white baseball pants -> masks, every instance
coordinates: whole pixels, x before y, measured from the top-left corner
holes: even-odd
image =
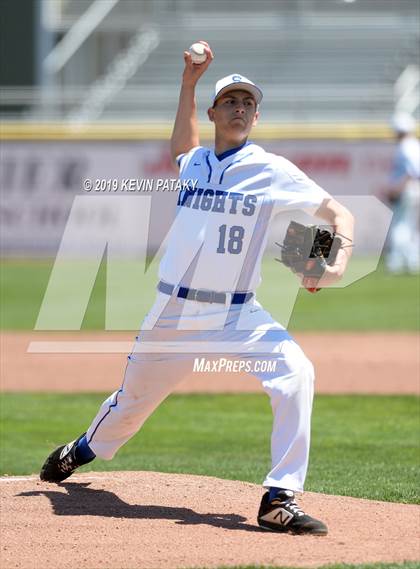
[[[313,367],[300,348],[281,325],[274,321],[255,299],[243,305],[232,305],[231,309],[224,305],[184,300],[158,293],[155,303],[144,322],[133,351],[129,356],[122,386],[103,403],[87,432],[88,444],[98,457],[110,460],[122,445],[134,435],[158,406],[186,376],[192,374],[194,358],[206,356],[213,360],[218,357],[237,359],[275,361],[275,371],[260,373],[252,372],[260,381],[263,389],[270,397],[273,414],[273,426],[271,440],[272,468],[262,484],[266,487],[279,487],[302,492],[307,471],[310,442],[310,426],[314,385],[314,374]]]

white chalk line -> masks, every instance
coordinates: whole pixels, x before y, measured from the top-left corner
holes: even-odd
[[[27,477],[23,477],[15,476],[17,477],[10,476],[6,476],[8,477],[0,477],[0,482],[11,482],[22,481],[39,480],[39,478],[35,477],[36,476]]]
[[[42,482],[38,476],[5,476],[0,478],[0,483],[14,482],[29,481],[33,481]],[[80,481],[89,480],[102,480],[105,478],[98,476],[77,476],[71,478],[71,481],[82,480]],[[65,483],[65,481],[62,482]]]

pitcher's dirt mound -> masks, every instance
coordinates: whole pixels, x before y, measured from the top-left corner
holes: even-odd
[[[247,483],[204,477],[143,472],[79,474],[60,486],[42,483],[35,477],[0,478],[2,501],[2,545],[0,564],[2,568],[53,569],[83,569],[112,568],[116,569],[210,567],[246,564],[264,564],[301,567],[315,567],[332,562],[387,562],[419,559],[418,540],[420,521],[420,506],[404,505],[306,493],[301,500],[302,507],[327,522],[330,530],[328,537],[293,536],[263,532],[256,524],[256,513],[262,493],[260,486]]]

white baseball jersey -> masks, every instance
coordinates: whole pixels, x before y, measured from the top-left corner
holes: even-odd
[[[391,181],[397,183],[403,178],[407,176],[414,179],[420,179],[420,144],[415,136],[410,136],[403,139],[398,146],[395,156],[391,177]]]
[[[304,209],[313,213],[330,195],[285,158],[269,153],[252,142],[226,152],[217,157],[212,149],[197,147],[177,157],[181,181],[197,180],[197,184],[181,191],[177,202],[177,214],[169,235],[168,246],[160,264],[159,277],[167,283],[223,292],[252,291],[259,285],[261,260],[266,244],[268,223],[273,216],[283,210]]]

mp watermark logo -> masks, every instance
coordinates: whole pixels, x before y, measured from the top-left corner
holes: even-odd
[[[241,203],[237,195],[224,194],[210,188],[198,188],[191,180],[187,187],[177,187],[171,180],[166,184],[159,182],[159,188],[133,194],[113,192],[128,187],[137,189],[137,181],[127,183],[113,180],[104,184],[94,182],[91,190],[75,197],[39,312],[34,330],[57,330],[72,331],[81,329],[101,264],[106,266],[106,290],[104,304],[105,330],[138,330],[154,300],[160,260],[173,235],[185,235],[185,230],[191,222],[190,209],[197,209],[204,219],[202,212],[214,211],[215,215],[224,208],[247,215],[249,238],[245,239],[237,232],[225,230],[217,234],[219,250],[241,259],[235,291],[248,291],[255,268],[260,261],[273,206],[270,200]],[[339,200],[353,213],[356,221],[354,253],[344,278],[336,287],[345,287],[372,272],[376,269],[392,216],[391,211],[374,196],[339,196]],[[275,266],[279,292],[273,317],[287,327],[301,284],[294,274],[274,260],[275,254],[267,248],[264,262],[272,262]],[[159,342],[158,352],[172,351],[191,354],[238,353],[238,342],[217,342],[217,335],[208,341],[206,336],[208,321],[202,330],[197,319],[192,328],[200,331],[203,342]],[[193,260],[177,267],[180,274],[179,283],[192,287],[205,260],[207,237],[204,225],[203,230],[196,235],[203,241],[196,248]],[[30,343],[29,351],[48,353],[85,352],[89,347],[80,341],[71,344],[55,342]],[[374,253],[367,259],[358,259],[358,244],[366,240],[366,232],[372,235]],[[111,353],[125,351],[126,346],[116,345],[114,340],[91,346],[91,352]],[[174,195],[174,211],[172,217],[165,219],[161,211],[161,198],[166,199]],[[229,310],[221,310],[216,327],[210,331],[225,330],[230,318]],[[188,322],[180,309],[179,319],[175,321],[175,329],[188,330]],[[142,351],[156,351],[153,342],[139,342]],[[297,212],[286,212],[281,219],[285,228]],[[246,330],[246,318],[237,318],[236,330]],[[376,214],[375,224],[364,214],[368,210]],[[264,265],[263,280],[258,292],[264,303]],[[248,307],[244,304],[235,308],[243,314]],[[319,224],[319,220],[313,217],[305,221]],[[185,246],[181,239],[177,246]]]

